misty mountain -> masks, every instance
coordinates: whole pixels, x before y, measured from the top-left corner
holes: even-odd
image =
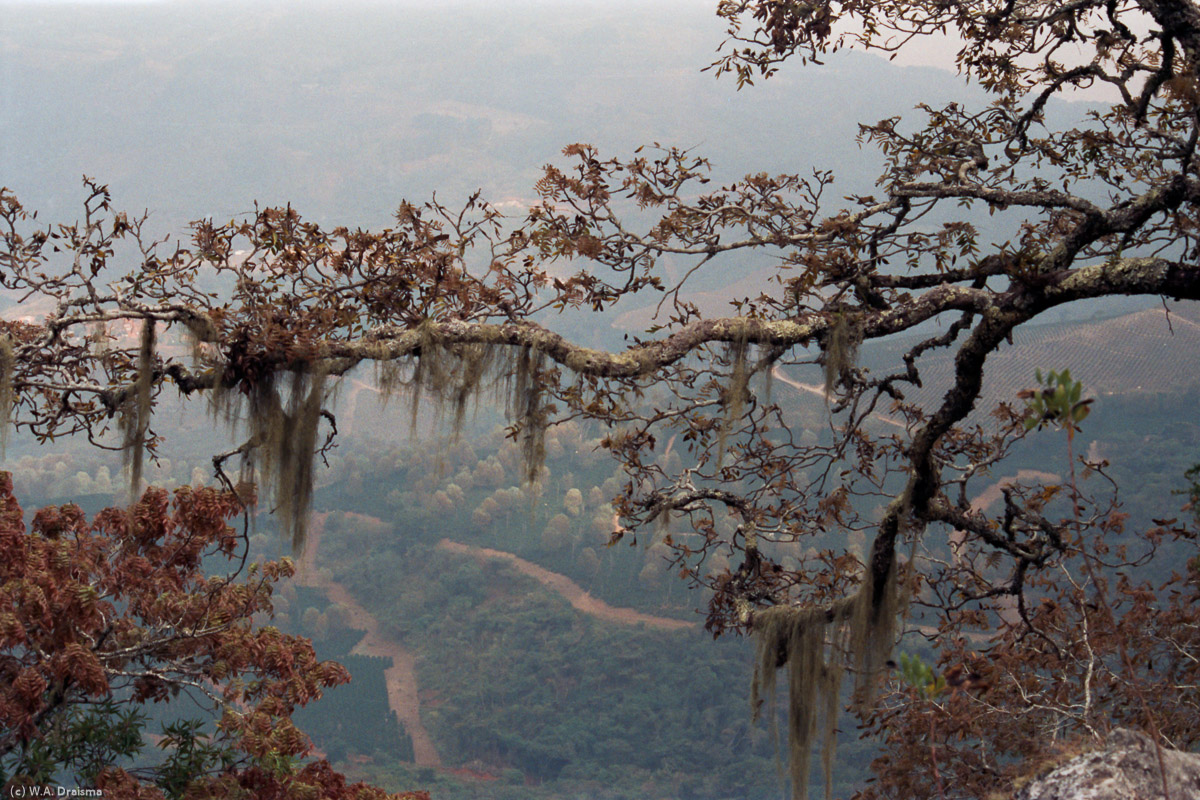
[[[204,3],[82,6],[8,5],[0,23],[0,182],[45,215],[73,218],[81,199],[80,176],[85,173],[110,184],[120,207],[151,209],[164,232],[203,215],[220,220],[252,210],[253,203],[290,204],[315,221],[357,225],[383,225],[401,198],[457,200],[477,188],[518,215],[529,205],[540,167],[571,142],[586,141],[617,157],[654,142],[688,148],[711,159],[722,180],[758,171],[807,173],[813,166],[837,166],[850,189],[869,191],[878,155],[856,145],[857,123],[907,112],[916,104],[969,93],[948,71],[895,67],[872,55],[836,54],[822,67],[777,77],[747,92],[701,68],[712,61],[723,31],[709,3],[364,5]]]

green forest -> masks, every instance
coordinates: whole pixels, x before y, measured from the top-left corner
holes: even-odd
[[[391,659],[353,652],[365,633],[319,587],[285,585],[275,601],[274,625],[313,639],[319,656],[347,666],[353,681],[298,712],[295,719],[323,754],[348,774],[388,788],[423,787],[444,798],[772,798],[781,793],[780,747],[766,723],[751,721],[748,668],[753,650],[744,640],[708,636],[702,629],[703,592],[686,587],[667,564],[666,530],[653,531],[635,545],[611,544],[613,509],[608,499],[620,492],[622,478],[586,425],[569,423],[548,433],[544,479],[535,487],[522,485],[519,448],[482,415],[472,433],[382,448],[350,437],[321,474],[313,510],[325,518],[315,564],[323,577],[341,584],[380,624],[385,636],[415,654],[422,716],[444,767],[414,766],[411,740],[389,705],[383,673]],[[1131,516],[1130,535],[1111,539],[1110,546],[1138,546],[1137,527],[1163,515],[1188,484],[1185,476],[1200,442],[1200,424],[1188,420],[1200,396],[1200,384],[1185,391],[1112,395],[1099,400],[1084,429],[1089,445],[1114,456],[1110,473],[1121,489],[1122,510]],[[75,447],[72,455],[28,455],[12,461],[13,475],[32,505],[77,501],[97,510],[113,502],[112,467],[93,451]],[[510,553],[569,579],[609,605],[685,622],[683,630],[657,630],[642,623],[618,624],[581,613],[553,590],[501,559],[458,553],[438,547],[445,540]],[[859,736],[856,720],[845,715],[841,727],[835,794],[848,795],[866,779],[879,745]],[[1009,472],[1063,465],[1062,442],[1046,435],[1026,442],[1005,461]],[[290,553],[271,516],[259,515],[250,558],[261,561]],[[191,462],[162,460],[150,468],[150,480],[170,486],[193,480]],[[820,425],[820,405],[802,396],[791,400],[795,417]],[[898,647],[931,658],[931,643],[914,628]],[[822,794],[815,763],[812,797]],[[710,569],[729,570],[729,560],[716,559]],[[1153,581],[1168,579],[1171,558]],[[385,409],[356,408],[367,419]],[[814,551],[837,543],[813,541]]]

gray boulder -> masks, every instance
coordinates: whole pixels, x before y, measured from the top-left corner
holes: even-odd
[[[1143,733],[1125,729],[1117,729],[1111,733],[1104,748],[1074,758],[1028,784],[1019,791],[1014,800],[1165,800],[1160,764],[1153,741]],[[1163,748],[1162,754],[1166,772],[1170,800],[1200,800],[1200,754]]]

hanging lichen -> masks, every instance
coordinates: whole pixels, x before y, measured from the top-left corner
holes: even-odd
[[[731,371],[729,385],[722,395],[723,417],[719,429],[716,453],[716,464],[718,471],[723,463],[728,437],[741,417],[750,396],[749,382],[752,371],[747,364],[748,345],[744,337],[740,337],[729,345],[727,357],[731,364]]]
[[[112,338],[109,334],[107,324],[103,321],[97,321],[90,326],[90,331],[87,338],[93,356],[99,363],[106,363],[111,350],[110,343]]]
[[[468,406],[489,388],[505,399],[509,418],[513,420],[523,458],[525,483],[537,485],[545,458],[545,433],[553,407],[548,404],[545,383],[550,377],[543,354],[530,347],[513,348],[492,344],[445,343],[432,322],[419,327],[420,342],[411,359],[393,357],[383,345],[365,354],[376,364],[378,381],[385,400],[401,385],[411,393],[410,424],[415,431],[424,400],[433,400],[437,419],[448,410],[456,437],[462,431]],[[323,405],[326,400],[326,373],[294,370],[288,387],[281,387],[272,373],[259,374],[253,383],[233,382],[241,391],[230,393],[224,373],[236,359],[228,358],[215,377],[211,411],[231,425],[247,423],[250,441],[243,462],[243,478],[253,480],[256,475],[266,494],[273,494],[282,529],[290,533],[295,551],[304,548],[306,512],[312,496],[313,462]]]
[[[824,344],[823,362],[824,366],[825,395],[827,401],[831,398],[838,383],[850,381],[856,362],[858,350],[862,337],[862,332],[848,313],[840,310],[834,313]]]
[[[774,378],[773,359],[769,356],[765,356],[761,363],[762,368],[760,372],[762,376],[762,396],[766,404],[772,403],[774,383]]]
[[[907,586],[897,578],[898,568],[894,560],[891,569],[886,577],[881,591],[876,592],[870,571],[866,571],[866,578],[853,599],[845,649],[856,676],[854,702],[857,709],[866,709],[873,700],[878,678],[891,657],[892,648],[899,631],[900,620],[906,612],[910,592]],[[876,596],[880,599],[878,605],[873,601]]]
[[[419,328],[421,340],[411,379],[409,383],[411,393],[410,426],[415,433],[422,398],[431,397],[435,404],[435,415],[440,418],[448,406],[452,411],[452,433],[457,438],[461,433],[467,408],[484,390],[493,371],[495,346],[476,344],[445,345],[436,338],[434,325],[426,323]],[[386,383],[380,390],[389,393],[399,384],[398,367],[394,364],[376,371]]]
[[[653,530],[652,535],[646,540],[646,548],[648,550],[670,539],[670,528],[672,521],[672,515],[669,506],[663,505],[654,516],[653,521]]]
[[[255,382],[240,384],[241,391],[231,393],[219,376],[211,396],[213,414],[234,428],[245,427],[248,441],[243,451],[240,481],[259,484],[263,495],[272,499],[282,532],[290,538],[294,553],[299,554],[305,545],[309,510],[313,494],[314,462],[318,448],[319,429],[327,396],[327,373],[322,369],[312,370],[294,369],[283,386],[275,373],[262,374]]]
[[[404,384],[404,371],[400,360],[388,357],[387,346],[381,342],[376,342],[369,345],[366,350],[367,356],[374,363],[375,386],[380,393],[382,405],[385,408],[395,394]]]
[[[452,399],[454,413],[453,430],[456,437],[460,435],[465,418],[465,412],[470,401],[477,397],[485,377],[490,369],[494,348],[478,344],[463,346],[458,356],[459,363],[458,380]]]
[[[765,700],[772,737],[778,746],[777,714],[775,708],[776,672],[785,665],[788,670],[788,764],[794,798],[808,798],[809,755],[818,729],[819,713],[826,705],[819,702],[821,693],[839,680],[835,675],[840,670],[826,661],[824,653],[828,626],[825,610],[777,607],[755,614],[754,627],[758,643],[751,698],[756,718]]]
[[[121,407],[119,426],[123,435],[122,448],[125,465],[130,477],[130,499],[135,501],[140,494],[147,434],[152,412],[151,398],[154,381],[154,353],[156,333],[154,320],[147,318],[143,324],[136,367],[137,375],[130,394]]]
[[[872,600],[876,593],[869,577],[860,587],[855,596],[827,608],[774,607],[754,613],[752,627],[757,647],[751,690],[752,709],[757,720],[765,704],[772,736],[778,744],[775,700],[777,669],[788,668],[788,768],[793,798],[808,798],[811,749],[819,736],[826,798],[832,797],[832,774],[836,743],[836,729],[842,673],[849,666],[856,675],[855,699],[859,705],[869,702],[874,685],[889,656],[896,633],[901,601],[894,570],[887,576],[877,607]]]
[[[433,333],[433,327],[427,320],[418,329],[420,344],[415,360],[412,377],[410,383],[411,390],[410,403],[410,434],[417,433],[417,421],[423,395],[429,393],[440,407],[441,396],[440,377],[442,373],[439,365],[441,348]]]
[[[517,353],[514,368],[511,372],[508,413],[519,431],[518,440],[522,453],[525,482],[529,484],[537,483],[545,458],[545,433],[548,423],[550,408],[546,403],[542,380],[543,354],[524,346]]]
[[[216,325],[208,315],[197,314],[184,320],[182,334],[184,341],[189,346],[193,370],[198,373],[205,369],[212,369],[210,355],[219,349],[220,333]],[[102,347],[104,337],[100,331],[97,336],[97,348]],[[214,392],[222,391],[218,374],[218,379],[212,388]],[[215,402],[211,407],[216,407]]]
[[[304,549],[307,529],[307,513],[312,500],[314,461],[325,394],[325,372],[298,372],[292,372],[286,405],[271,382],[259,383],[250,394],[249,419],[252,439],[257,445],[259,475],[263,486],[273,489],[275,507],[282,529],[290,534],[293,551],[298,553]]]
[[[0,458],[6,454],[9,433],[15,397],[14,383],[16,364],[16,360],[11,337],[7,334],[0,334]]]
[[[213,320],[208,314],[196,313],[184,319],[183,323],[193,345],[193,355],[196,355],[195,350],[200,344],[218,342],[220,338],[220,332]]]

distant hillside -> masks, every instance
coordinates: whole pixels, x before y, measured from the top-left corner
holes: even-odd
[[[985,368],[984,389],[976,409],[988,411],[1001,401],[1012,401],[1018,391],[1035,385],[1034,372],[1069,369],[1093,396],[1169,393],[1182,393],[1200,382],[1196,358],[1200,350],[1200,303],[1171,303],[1169,315],[1158,307],[1099,321],[1082,321],[1018,327],[1012,345],[1004,345],[990,357]],[[926,386],[909,392],[911,399],[927,408],[952,379],[953,361],[943,353],[933,353],[918,362]],[[876,373],[901,363],[900,356],[913,342],[912,336],[865,352],[862,362]]]
[[[477,188],[519,218],[529,206],[541,167],[571,142],[588,141],[609,155],[629,156],[637,146],[654,142],[694,149],[717,165],[720,180],[758,170],[808,173],[812,166],[835,167],[859,190],[869,189],[878,156],[856,146],[857,123],[909,112],[917,102],[967,95],[961,83],[946,71],[898,68],[877,57],[838,53],[802,76],[782,75],[749,93],[700,70],[713,59],[724,28],[711,3],[661,2],[632,5],[593,2],[473,4],[347,3],[240,4],[202,2],[147,4],[6,4],[0,24],[0,181],[49,221],[78,215],[83,173],[110,184],[120,207],[150,210],[163,233],[202,215],[225,220],[261,204],[290,203],[309,219],[353,225],[383,225],[403,197],[421,201],[434,193],[451,205]],[[744,120],[755,119],[754,135],[747,135]]]
[[[1017,392],[1035,384],[1034,372],[1069,369],[1092,396],[1182,394],[1200,382],[1195,354],[1200,353],[1200,303],[1171,303],[1169,316],[1160,306],[1099,320],[1082,320],[1021,327],[1016,330],[1012,345],[1004,344],[986,363],[983,393],[976,410],[987,413],[1001,401],[1013,401]],[[407,401],[402,399],[384,407],[366,372],[343,389],[338,410],[341,430],[383,432],[389,442],[407,439],[407,426],[394,424],[397,413],[403,416]],[[933,351],[918,361],[924,386],[907,389],[908,400],[930,409],[952,377],[953,361],[942,351]],[[902,366],[902,356],[920,337],[909,335],[869,345],[860,356],[860,364],[878,376]],[[815,386],[823,381],[820,369],[812,365],[784,367],[785,376]],[[649,324],[653,308],[627,313],[615,324],[635,329]],[[819,394],[808,392],[797,395],[795,401],[820,409],[825,403]],[[708,292],[698,299],[712,303],[715,314],[720,292]],[[501,419],[488,409],[481,415],[489,425]],[[420,430],[429,430],[434,420],[424,416]]]

